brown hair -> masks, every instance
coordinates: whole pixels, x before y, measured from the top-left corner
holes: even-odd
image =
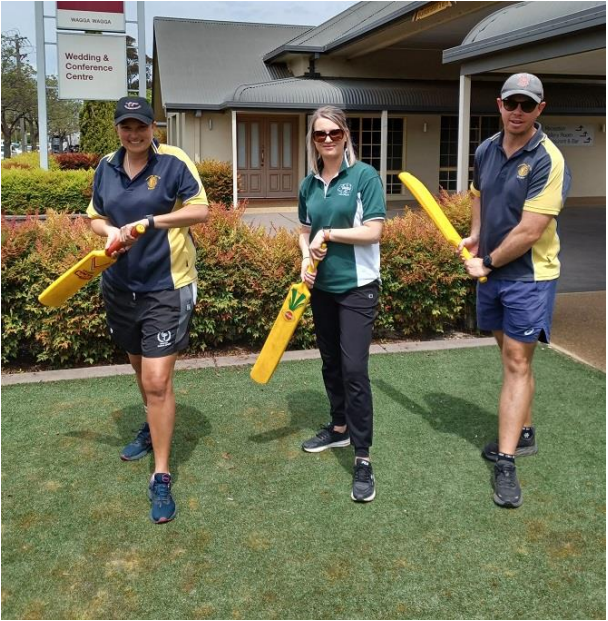
[[[310,119],[306,140],[308,160],[312,171],[316,175],[320,174],[319,166],[320,156],[316,149],[315,144],[312,138],[312,134],[315,122],[320,118],[324,118],[338,125],[344,131],[346,144],[345,147],[345,155],[349,166],[351,166],[357,161],[352,144],[351,135],[347,123],[345,113],[340,109],[334,106],[325,106],[316,110]]]

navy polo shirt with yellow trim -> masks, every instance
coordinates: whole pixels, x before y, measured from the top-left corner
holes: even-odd
[[[125,151],[123,147],[103,158],[95,172],[92,198],[86,213],[91,218],[104,218],[112,225],[118,227],[142,219],[147,215],[160,215],[170,213],[190,204],[207,205],[206,194],[195,166],[181,149],[153,141],[147,166],[131,181],[123,166]],[[104,273],[104,278],[115,288],[136,292],[144,292],[177,289],[196,281],[196,251],[188,227],[167,229],[150,229]]]
[[[368,164],[356,162],[350,167],[345,159],[337,176],[326,184],[320,175],[310,173],[302,182],[299,194],[299,219],[302,224],[311,228],[310,239],[322,228],[343,229],[357,227],[370,220],[384,220],[386,215],[386,206],[381,180],[376,170]],[[340,294],[357,287],[363,286],[380,278],[380,254],[379,243],[359,245],[330,242],[324,260],[319,263],[314,288],[333,293]]]
[[[498,247],[513,228],[520,223],[523,211],[539,213],[554,216],[540,238],[528,252],[504,266],[493,270],[488,277],[500,279],[531,282],[558,279],[560,272],[559,254],[560,246],[558,232],[557,217],[563,207],[571,182],[571,176],[562,154],[542,130],[540,123],[535,123],[536,132],[524,147],[508,158],[502,147],[504,132],[499,133],[484,141],[475,152],[474,175],[470,190],[481,199],[481,219],[479,256],[485,256]]]

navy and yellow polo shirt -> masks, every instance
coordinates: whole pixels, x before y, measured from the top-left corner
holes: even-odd
[[[475,152],[474,173],[471,191],[481,199],[481,219],[479,256],[485,256],[497,248],[513,228],[520,222],[523,211],[552,215],[553,219],[540,238],[528,252],[504,266],[492,270],[489,276],[493,278],[520,281],[536,281],[557,279],[560,274],[560,263],[558,258],[560,243],[558,234],[557,217],[564,204],[571,182],[570,172],[560,151],[543,132],[540,124],[534,123],[537,131],[524,147],[508,159],[502,147],[504,133],[500,132],[483,142]]]
[[[207,205],[206,194],[195,166],[181,149],[153,141],[148,164],[134,179],[130,179],[123,167],[125,152],[124,147],[102,158],[94,176],[93,193],[87,212],[90,218],[105,218],[112,225],[118,227],[142,219],[147,215],[161,215],[175,211],[188,204]],[[196,256],[194,244],[188,227],[167,229],[150,229],[104,273],[104,278],[113,286],[119,289],[136,292],[144,292],[177,289],[196,281],[197,277],[195,264]]]
[[[342,229],[357,227],[370,220],[384,220],[386,215],[386,207],[382,185],[379,175],[373,167],[361,162],[348,166],[345,159],[337,176],[326,184],[320,175],[310,174],[302,181],[299,194],[299,219],[302,224],[311,228],[310,239],[322,228]],[[332,293],[343,293],[351,289],[363,286],[380,278],[380,254],[379,243],[364,245],[345,244],[332,242],[328,244],[328,251],[323,261],[319,263],[315,284],[315,288]]]

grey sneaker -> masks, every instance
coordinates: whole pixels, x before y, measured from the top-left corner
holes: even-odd
[[[327,449],[332,448],[346,447],[350,445],[350,437],[347,429],[344,433],[335,432],[333,429],[334,425],[330,422],[319,431],[316,436],[302,443],[302,449],[307,452],[320,452]]]
[[[496,462],[494,466],[493,486],[494,490],[494,502],[499,506],[507,508],[516,508],[522,505],[523,500],[521,488],[517,478],[515,464],[507,460],[500,459]]]
[[[535,455],[538,451],[538,447],[536,443],[535,427],[532,427],[532,433],[522,431],[518,443],[515,454],[515,457],[521,457]],[[481,452],[482,457],[490,461],[496,462],[498,458],[498,441],[496,440],[485,445]]]
[[[353,485],[351,495],[351,499],[357,502],[370,502],[374,499],[376,494],[375,485],[375,479],[372,468],[371,463],[366,460],[361,459],[356,461],[354,468]]]
[[[125,446],[120,455],[120,458],[124,461],[132,461],[140,459],[153,450],[150,431],[148,423],[146,421],[138,432],[134,440],[126,446]]]

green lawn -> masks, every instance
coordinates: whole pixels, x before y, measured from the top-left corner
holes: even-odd
[[[123,464],[117,454],[141,423],[143,414],[134,380],[127,377],[4,387],[2,415],[2,617],[6,619],[458,619],[605,619],[605,375],[543,348],[535,360],[537,382],[536,417],[540,454],[517,462],[525,500],[520,510],[501,510],[492,503],[489,466],[480,457],[480,447],[495,436],[500,367],[497,351],[491,348],[374,356],[370,362],[375,405],[374,461],[378,491],[376,501],[365,506],[350,501],[352,450],[340,449],[315,455],[303,453],[299,444],[328,419],[319,361],[284,363],[266,388],[251,383],[247,367],[181,372],[176,375],[178,415],[172,468],[178,519],[160,527],[149,522],[146,486],[153,459]]]

